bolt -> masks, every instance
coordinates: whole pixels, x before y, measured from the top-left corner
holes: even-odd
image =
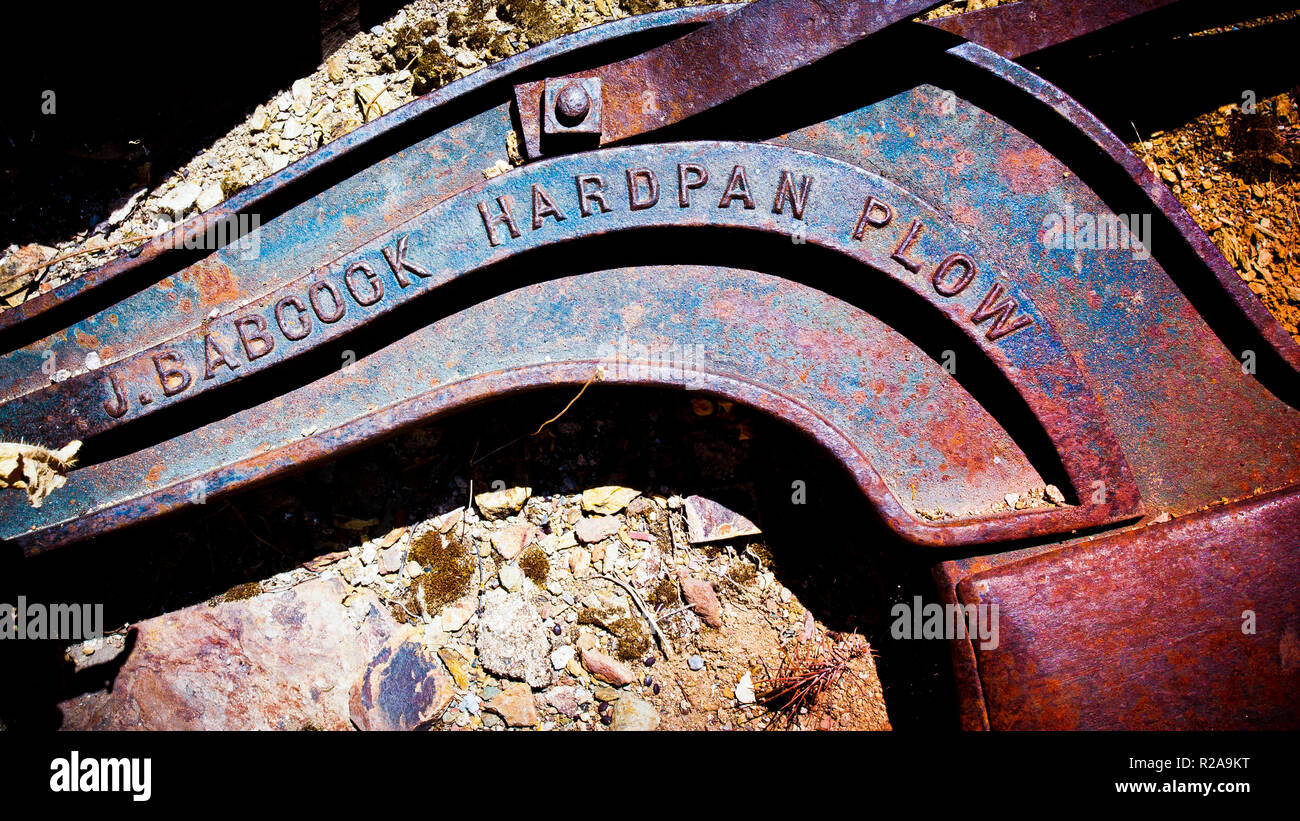
[[[572,127],[581,123],[587,116],[591,107],[591,100],[583,87],[576,83],[571,83],[563,88],[557,96],[555,105],[557,118],[561,124],[567,127]]]

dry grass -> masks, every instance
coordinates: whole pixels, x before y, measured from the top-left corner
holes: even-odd
[[[780,726],[788,729],[799,724],[802,717],[807,716],[814,726],[834,702],[837,689],[858,683],[854,677],[845,678],[853,662],[873,652],[866,640],[856,634],[829,633],[817,641],[799,645],[797,649],[786,654],[776,674],[759,682],[757,689],[759,695],[758,703],[774,715],[769,728]]]

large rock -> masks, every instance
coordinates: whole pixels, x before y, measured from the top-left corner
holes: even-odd
[[[135,638],[125,659],[104,658],[121,666],[109,689],[83,694],[60,704],[66,729],[245,730],[318,728],[324,730],[351,729],[348,684],[357,680],[387,641],[401,628],[373,592],[356,591],[348,608],[341,603],[347,594],[345,582],[335,577],[312,580],[283,591],[208,606],[206,602],[135,624]]]
[[[717,502],[697,495],[692,495],[685,498],[688,541],[693,544],[732,539],[744,536],[761,534],[761,530],[749,519]]]
[[[358,728],[365,730],[412,730],[430,725],[439,718],[451,700],[455,685],[436,653],[418,640],[415,630],[394,636],[368,666],[362,678],[352,688],[350,700],[351,718]]]
[[[491,672],[504,677],[525,681],[532,687],[545,687],[551,683],[552,673],[549,657],[550,645],[540,615],[522,593],[507,594],[499,588],[487,594],[484,611],[480,619],[478,641],[480,658],[485,668]]]
[[[722,627],[721,609],[719,601],[711,583],[707,581],[690,577],[683,574],[680,578],[682,596],[686,603],[694,606],[694,611],[704,623],[711,627],[718,628]]]
[[[633,671],[625,664],[596,650],[581,650],[581,656],[582,664],[593,677],[617,686],[623,686],[631,683],[635,678]]]
[[[581,500],[582,509],[587,512],[609,515],[616,514],[622,510],[634,499],[641,495],[639,490],[618,486],[604,486],[587,490],[582,493]]]
[[[532,489],[528,487],[516,487],[498,491],[478,494],[473,498],[481,513],[485,519],[501,519],[520,511],[527,500],[531,495]]]

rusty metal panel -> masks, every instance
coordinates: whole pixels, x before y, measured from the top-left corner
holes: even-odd
[[[1300,725],[1300,610],[1295,584],[1300,575],[1300,492],[1288,491],[1089,541],[971,575],[958,584],[958,600],[965,605],[998,605],[1000,620],[999,646],[990,650],[975,649],[978,674],[992,729],[1297,729]]]

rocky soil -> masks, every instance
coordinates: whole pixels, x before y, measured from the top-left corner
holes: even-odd
[[[529,434],[573,398],[553,391],[497,403],[413,431],[303,474],[198,509],[35,559],[5,573],[33,600],[106,601],[106,637],[44,654],[39,642],[5,642],[0,663],[26,673],[0,681],[0,723],[71,728],[165,728],[688,729],[758,730],[769,727],[877,729],[946,721],[951,711],[940,642],[889,642],[890,607],[926,590],[925,558],[896,543],[881,526],[863,517],[855,486],[811,446],[777,423],[726,402],[654,390],[628,392],[592,387],[570,410],[535,437]],[[758,704],[785,659],[822,645],[868,649],[846,665],[838,685],[810,713],[780,715]],[[799,476],[808,482],[807,494],[790,492]]]

